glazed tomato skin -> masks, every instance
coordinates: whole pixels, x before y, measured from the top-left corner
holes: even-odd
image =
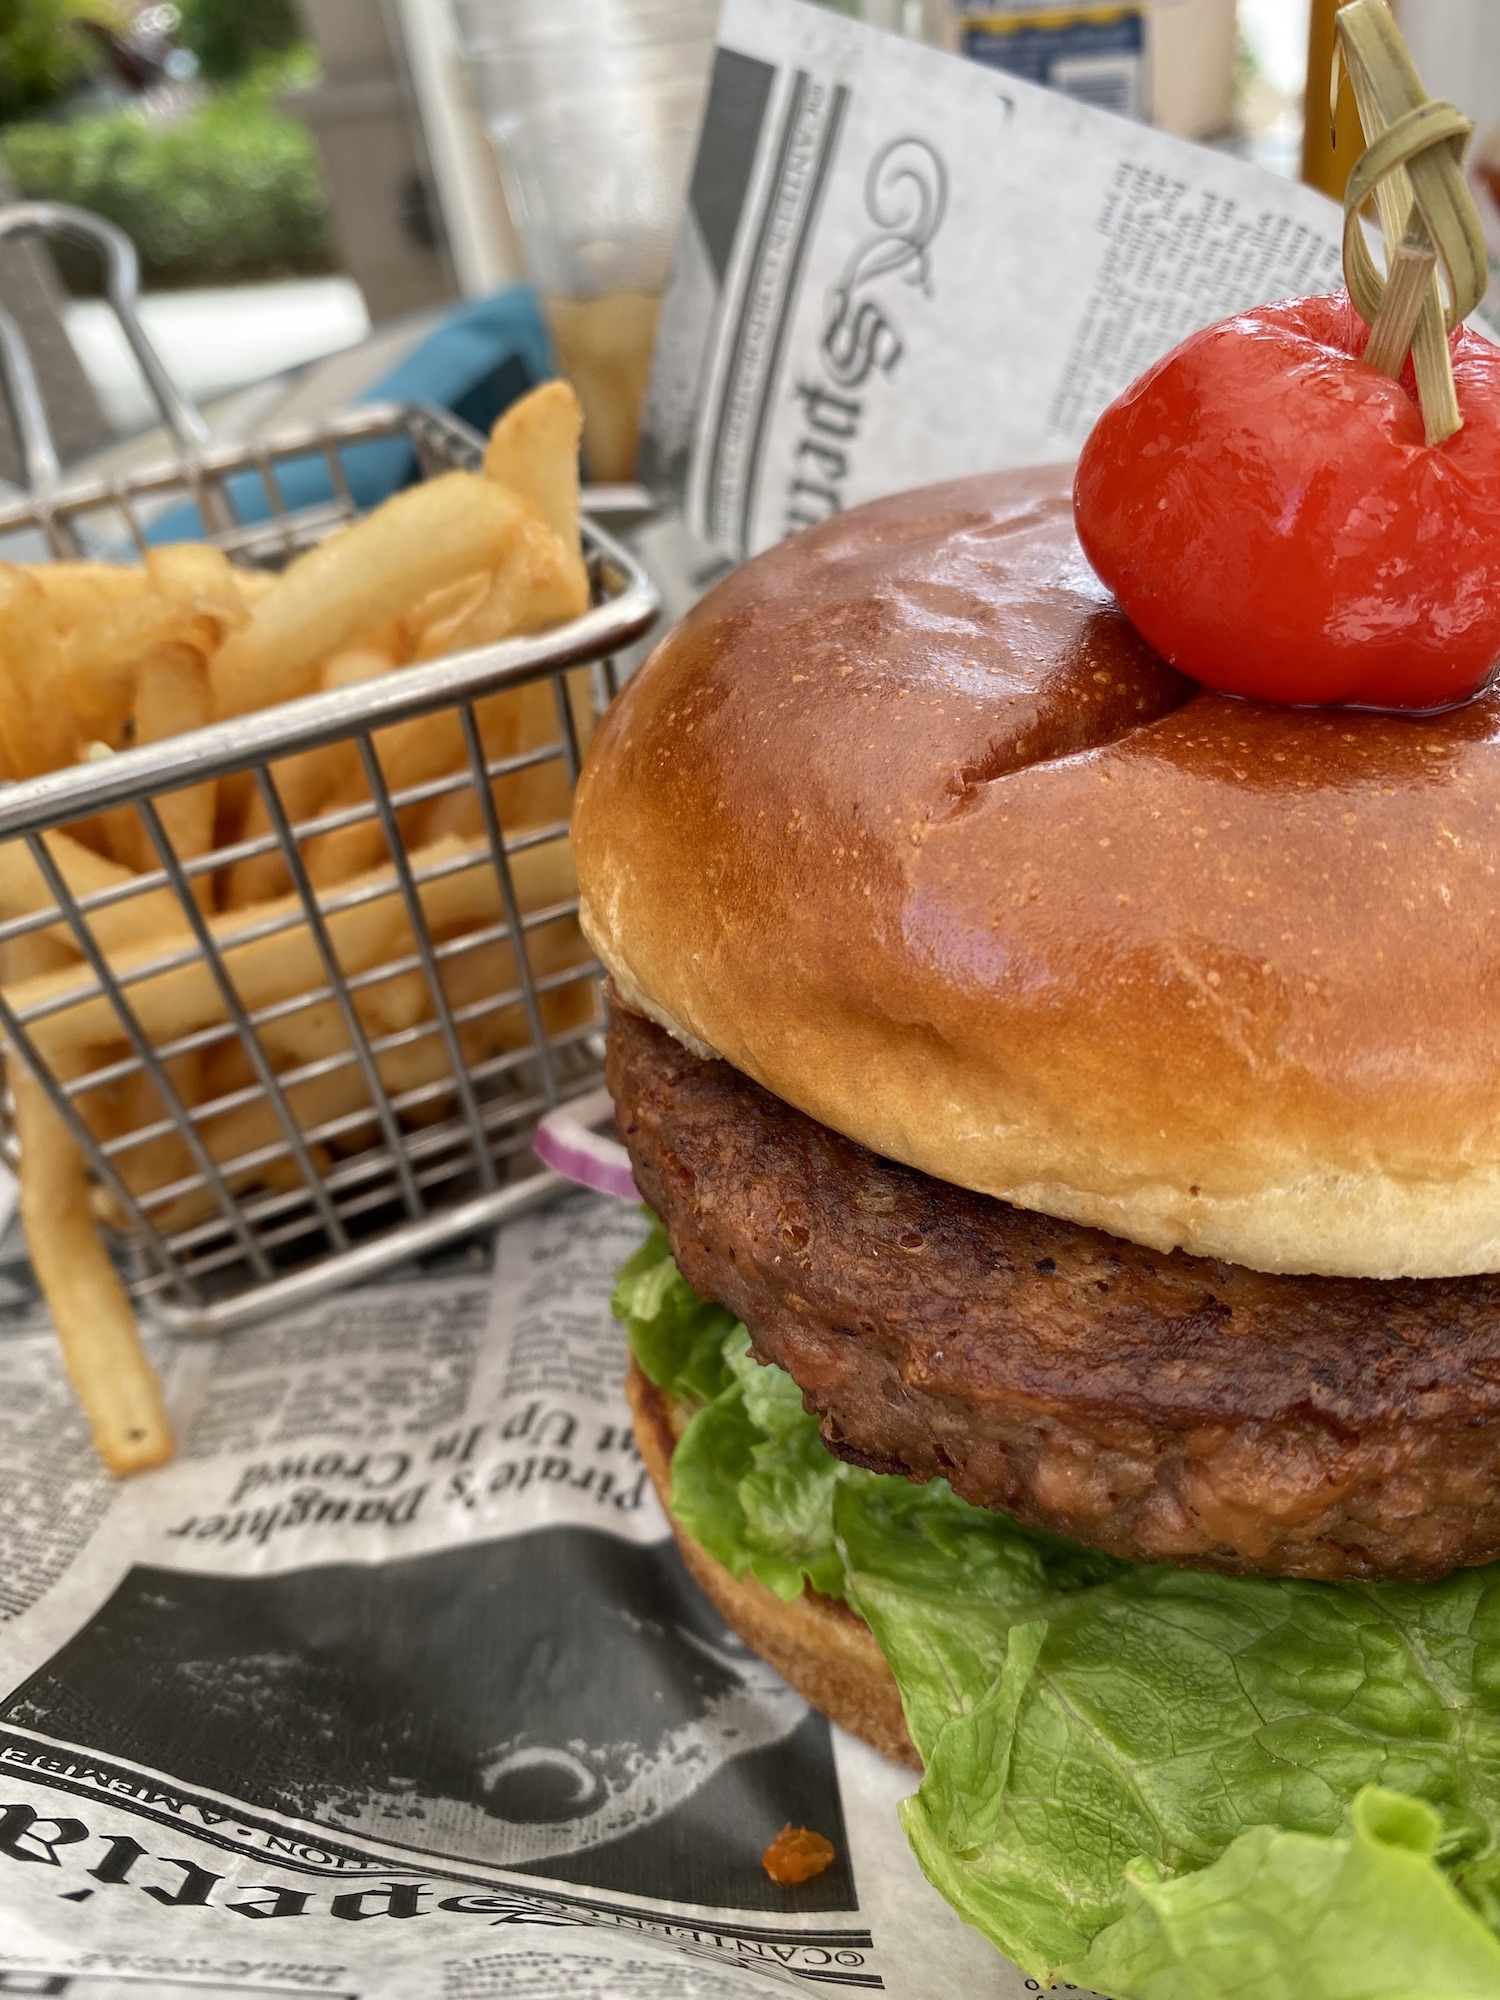
[[[1075,519],[1085,554],[1138,630],[1172,665],[1215,690],[1278,702],[1428,709],[1462,700],[1483,685],[1500,657],[1500,347],[1461,327],[1450,342],[1463,429],[1439,446],[1427,447],[1409,366],[1404,383],[1385,377],[1358,358],[1369,332],[1343,293],[1264,306],[1193,335],[1157,363],[1104,411],[1083,447],[1074,484]]]

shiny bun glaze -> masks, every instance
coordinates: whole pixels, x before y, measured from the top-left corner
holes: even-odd
[[[1493,694],[1430,719],[1263,707],[1205,694],[1170,670],[1128,626],[1084,561],[1074,537],[1066,469],[973,478],[873,503],[780,545],[724,580],[658,647],[598,731],[578,794],[574,837],[585,928],[626,1001],[849,1138],[940,1178],[1143,1243],[1271,1270],[1374,1277],[1455,1275],[1500,1269],[1500,703]]]

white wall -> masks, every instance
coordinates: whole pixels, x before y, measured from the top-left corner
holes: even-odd
[[[1450,100],[1476,121],[1475,146],[1482,145],[1500,123],[1500,0],[1397,0],[1394,12],[1430,95]]]

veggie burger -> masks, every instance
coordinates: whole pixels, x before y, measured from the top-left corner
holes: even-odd
[[[870,504],[781,545],[728,576],[662,643],[604,720],[580,784],[574,836],[585,928],[612,980],[608,1078],[637,1184],[660,1224],[620,1279],[638,1437],[691,1569],[741,1635],[830,1717],[924,1772],[904,1822],[932,1882],[1028,1972],[1122,1995],[1464,2000],[1500,1988],[1500,1288],[1500,697],[1425,716],[1277,707],[1206,692],[1140,638],[1080,550],[1066,470],[977,477]]]

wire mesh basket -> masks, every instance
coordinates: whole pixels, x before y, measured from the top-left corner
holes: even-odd
[[[549,1107],[598,1087],[601,1049],[598,968],[582,943],[566,843],[568,809],[588,731],[616,689],[612,655],[648,629],[659,607],[653,586],[630,554],[584,518],[594,608],[570,624],[306,698],[0,789],[0,868],[33,881],[32,908],[0,924],[0,948],[38,937],[67,938],[72,969],[0,991],[0,1033],[38,1076],[90,1165],[100,1206],[135,1246],[136,1290],[155,1318],[178,1332],[216,1331],[286,1307],[499,1220],[560,1186],[529,1152],[536,1119]],[[210,447],[190,403],[147,371],[182,455],[177,463],[84,484],[52,484],[0,508],[0,558],[145,552],[151,520],[165,507],[191,503],[209,538],[239,563],[274,569],[355,515],[360,453],[408,451],[416,477],[480,465],[483,440],[448,413],[425,407],[370,407],[251,446]],[[197,859],[180,860],[163,826],[162,801],[209,778],[256,796],[263,830]],[[134,814],[156,866],[92,891],[70,887],[54,833]],[[292,818],[282,797],[286,760],[339,744],[359,760],[366,796],[311,818]],[[457,755],[443,776],[393,789],[381,764],[379,733],[421,717],[443,717]],[[359,824],[378,829],[381,863],[336,887],[313,886],[308,843]],[[214,914],[204,879],[263,856],[278,857],[288,888],[250,909]],[[0,356],[33,478],[49,474],[44,426],[13,332],[0,323]],[[113,301],[139,354],[128,243],[64,213],[63,225],[107,248]],[[60,211],[35,208],[0,215],[0,230],[58,225]],[[320,467],[321,497],[289,505],[285,485],[307,486],[307,467]],[[444,821],[478,830],[469,837],[414,838]],[[511,719],[496,740],[497,696]]]

